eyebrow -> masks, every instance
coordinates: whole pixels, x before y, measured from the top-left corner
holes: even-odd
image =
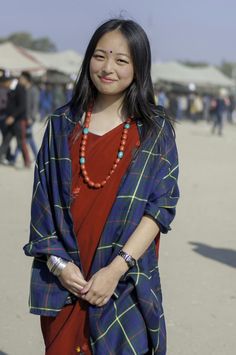
[[[100,51],[106,54],[108,51],[109,53],[109,50],[105,50],[97,48],[96,50],[95,48],[95,52],[98,51]],[[119,52],[120,53],[116,53],[114,54],[121,55],[125,56],[129,58],[131,57],[127,54]]]

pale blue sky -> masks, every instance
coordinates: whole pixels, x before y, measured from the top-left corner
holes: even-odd
[[[223,60],[236,61],[236,43],[235,39],[236,29],[236,0],[134,0],[84,0],[2,0],[0,14],[0,37],[6,36],[13,32],[25,30],[31,32],[34,37],[49,36],[60,50],[73,49],[83,54],[90,36],[98,25],[106,19],[122,14],[139,22],[145,29],[151,42],[153,61],[163,61],[179,59],[200,60],[218,64]]]

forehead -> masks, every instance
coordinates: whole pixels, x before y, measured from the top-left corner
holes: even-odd
[[[96,50],[101,49],[109,52],[111,51],[114,53],[123,53],[129,55],[130,55],[130,51],[127,39],[125,37],[121,32],[116,30],[116,31],[109,32],[103,35],[98,42],[96,46]]]

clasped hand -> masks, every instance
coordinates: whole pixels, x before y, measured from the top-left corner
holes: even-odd
[[[106,304],[109,300],[113,294],[116,288],[119,281],[120,276],[116,274],[112,268],[108,266],[101,269],[91,277],[92,278],[88,281],[85,280],[79,268],[73,263],[69,262],[59,277],[61,284],[70,292],[78,297],[83,299],[87,301],[91,304],[100,307]]]

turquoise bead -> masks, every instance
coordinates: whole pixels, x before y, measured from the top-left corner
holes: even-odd
[[[84,134],[88,134],[89,132],[88,128],[84,128],[83,131]]]
[[[118,158],[122,159],[121,158],[123,157],[124,153],[121,151],[119,151],[118,154]]]
[[[130,124],[128,123],[126,123],[125,126],[126,129],[129,129],[130,128]]]
[[[82,157],[80,159],[80,164],[85,164],[85,159],[86,158]]]

